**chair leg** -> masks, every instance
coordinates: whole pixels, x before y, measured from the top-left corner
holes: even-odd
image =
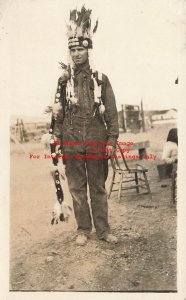
[[[118,200],[120,204],[121,192],[122,188],[123,174],[120,174],[120,178],[118,192]]]
[[[151,194],[150,186],[149,185],[146,173],[144,171],[143,173],[144,177],[147,189],[149,194]]]
[[[139,193],[138,180],[138,176],[136,171],[135,173],[135,178],[136,188],[136,192]]]
[[[113,171],[112,179],[109,191],[108,195],[108,199],[109,199],[111,195],[114,182],[115,178],[116,172]]]

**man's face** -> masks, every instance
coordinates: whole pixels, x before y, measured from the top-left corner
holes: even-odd
[[[73,61],[76,65],[80,65],[86,63],[88,60],[88,50],[86,48],[78,46],[71,48],[70,51],[71,56]]]

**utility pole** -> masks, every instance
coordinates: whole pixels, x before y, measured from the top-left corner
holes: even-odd
[[[144,116],[143,105],[142,98],[141,101],[141,110],[142,124],[143,132],[147,131],[145,129],[145,123]]]
[[[125,119],[124,109],[124,105],[121,105],[122,109],[122,124],[124,132],[126,132]]]

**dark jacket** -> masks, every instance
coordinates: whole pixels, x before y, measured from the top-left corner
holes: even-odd
[[[77,111],[73,115],[73,117],[80,117],[84,118],[85,117],[90,118],[94,108],[94,86],[93,81],[91,78],[90,68],[86,66],[80,69],[76,70],[75,75],[75,92],[78,97],[79,107]],[[101,98],[103,103],[105,107],[104,118],[107,130],[108,142],[115,146],[117,140],[119,135],[118,115],[116,106],[115,97],[111,85],[107,76],[104,73],[102,76],[102,89],[101,87],[102,94]],[[61,92],[61,101],[63,108],[59,112],[57,116],[55,121],[55,125],[53,133],[60,138],[63,130],[63,124],[64,118],[69,118],[69,114],[67,109],[63,106],[67,106],[65,96],[66,92],[66,85],[60,77],[58,83],[57,92]]]

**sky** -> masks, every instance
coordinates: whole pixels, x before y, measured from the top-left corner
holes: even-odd
[[[92,9],[93,25],[98,17],[99,27],[93,39],[94,53],[94,62],[97,69],[108,76],[114,90],[118,111],[122,104],[129,104],[140,105],[141,99],[145,110],[158,109],[181,108],[184,100],[183,86],[184,82],[183,78],[186,47],[186,35],[185,31],[186,21],[186,9],[185,0],[101,0],[75,0],[0,0],[1,13],[0,34],[1,47],[0,52],[1,60],[1,98],[5,99],[2,104],[14,115],[33,115],[38,116],[42,115],[45,107],[53,102],[58,78],[60,76],[59,61],[67,62],[67,45],[66,26],[68,22],[70,9],[79,8],[84,4],[88,8]],[[179,84],[175,86],[175,80],[179,76]]]

